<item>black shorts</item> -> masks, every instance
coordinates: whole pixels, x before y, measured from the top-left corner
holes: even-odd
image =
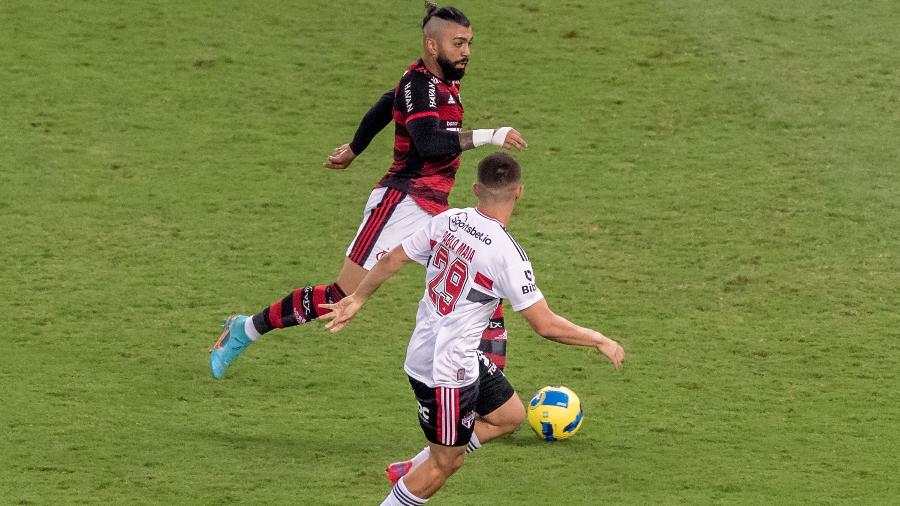
[[[476,415],[484,416],[491,413],[513,397],[514,390],[500,369],[479,351],[479,379],[472,384],[461,388],[438,387],[432,388],[409,376],[409,380],[418,403],[419,422],[429,442],[445,446],[465,446],[469,441],[473,432]]]

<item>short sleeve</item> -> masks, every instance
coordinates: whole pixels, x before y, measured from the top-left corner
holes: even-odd
[[[500,282],[497,287],[497,290],[501,296],[509,301],[514,311],[521,311],[528,308],[535,303],[543,299],[543,295],[537,285],[533,269],[529,261],[521,261],[507,265],[499,277]]]
[[[424,117],[431,117],[438,118],[437,95],[437,88],[433,79],[427,75],[412,69],[402,81],[395,98],[395,106],[403,118],[407,122]]]
[[[434,217],[429,225],[418,230],[404,240],[401,244],[406,255],[411,259],[422,265],[426,265],[431,255],[434,242],[431,238],[431,230],[433,227]]]

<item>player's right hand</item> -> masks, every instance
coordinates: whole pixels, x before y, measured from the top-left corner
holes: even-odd
[[[519,151],[526,149],[528,145],[522,136],[521,133],[514,129],[510,129],[506,136],[502,147],[506,149],[515,149]]]
[[[343,144],[335,149],[322,166],[335,170],[343,170],[347,168],[357,156],[352,150],[348,144]]]
[[[349,323],[364,303],[352,294],[333,304],[319,304],[320,308],[332,310],[331,312],[319,317],[320,320],[330,320],[324,326],[333,333],[339,332]]]

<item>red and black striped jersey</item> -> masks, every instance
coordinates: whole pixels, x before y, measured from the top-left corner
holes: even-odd
[[[450,133],[461,132],[464,112],[459,95],[459,81],[448,82],[438,78],[428,71],[420,58],[408,67],[394,92],[393,117],[395,124],[394,161],[386,175],[379,182],[377,187],[389,187],[408,193],[422,209],[431,214],[438,214],[448,208],[448,197],[460,164],[461,148],[454,148],[445,153],[427,159],[413,142],[408,125],[413,122],[427,118],[436,119],[440,130]]]

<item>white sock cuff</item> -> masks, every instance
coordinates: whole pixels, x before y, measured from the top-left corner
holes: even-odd
[[[253,323],[253,317],[247,317],[244,323],[244,331],[245,333],[251,341],[256,341],[260,336],[259,332],[256,329]]]
[[[397,483],[392,490],[392,494],[394,494],[396,499],[398,499],[401,504],[408,506],[418,506],[423,505],[429,500],[427,499],[420,498],[410,492],[406,487],[404,482],[404,478],[401,478]]]
[[[427,446],[415,456],[411,460],[413,467],[417,466],[426,460],[430,454],[430,446]]]
[[[466,447],[466,452],[469,453],[481,448],[481,444],[475,432],[473,431],[469,442]]]

